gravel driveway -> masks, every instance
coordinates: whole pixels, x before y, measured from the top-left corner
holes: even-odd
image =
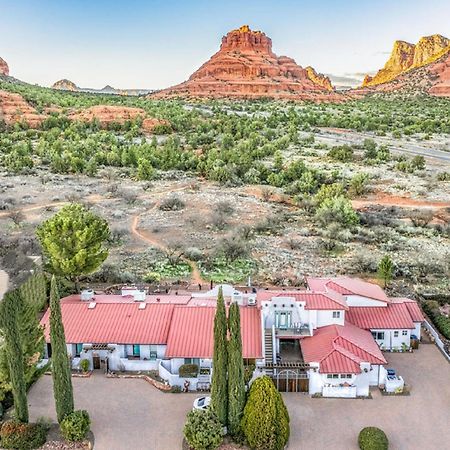
[[[290,450],[357,450],[357,435],[361,428],[372,425],[380,427],[387,433],[391,445],[389,450],[445,449],[450,441],[450,366],[434,345],[425,343],[414,354],[385,353],[390,367],[395,368],[412,388],[411,396],[401,397],[383,397],[377,390],[373,391],[373,399],[362,400],[342,399],[314,399],[304,394],[283,394],[291,417],[291,429]],[[165,394],[157,390],[144,381],[137,379],[108,379],[99,373],[87,379],[73,378],[75,393],[76,407],[87,409],[91,414],[96,441],[95,450],[176,450],[181,448],[182,430],[186,414],[190,409],[196,394]],[[41,416],[55,418],[51,376],[44,376],[30,389],[29,400],[32,421]]]
[[[115,379],[107,378],[101,373],[97,373],[89,378],[72,378],[75,395],[75,405],[77,409],[87,409],[91,416],[93,424],[92,429],[95,436],[95,450],[170,450],[181,449],[182,431],[187,412],[192,408],[192,404],[196,395],[192,394],[177,394],[163,393],[141,379]],[[45,375],[32,387],[28,395],[31,420],[35,420],[40,417],[48,417],[56,420],[52,388],[52,376]]]

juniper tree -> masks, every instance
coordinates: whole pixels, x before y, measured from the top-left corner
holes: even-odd
[[[394,271],[394,265],[392,260],[389,255],[386,254],[380,261],[378,265],[378,275],[379,279],[383,281],[384,285],[384,288],[386,288],[388,284],[389,284],[393,277]]]
[[[222,289],[220,286],[217,301],[217,305],[214,323],[214,342],[213,365],[211,392],[211,408],[216,415],[223,426],[227,425],[228,396],[227,387],[227,361],[228,357],[227,352],[227,323],[226,312]]]
[[[106,221],[92,212],[82,205],[74,203],[63,207],[60,211],[40,225],[36,232],[42,246],[43,252],[46,258],[46,264],[49,271],[54,275],[66,277],[74,282],[77,290],[80,277],[91,273],[98,269],[109,253],[104,244],[110,235],[109,227]]]
[[[8,362],[11,387],[14,400],[15,412],[16,419],[21,422],[28,422],[28,409],[26,393],[26,385],[24,369],[24,360],[18,319],[23,300],[19,290],[17,289],[5,294],[1,303],[0,320],[4,338],[7,358]]]
[[[230,434],[234,436],[238,435],[240,431],[240,423],[245,405],[246,397],[244,375],[244,368],[242,350],[242,345],[240,321],[240,310],[237,303],[233,302],[229,309],[229,333],[230,337],[228,345],[228,425]]]
[[[50,337],[52,348],[52,366],[53,386],[57,418],[59,423],[69,414],[74,411],[73,389],[72,385],[70,361],[68,356],[61,311],[60,301],[56,279],[54,275],[51,280],[50,301]]]

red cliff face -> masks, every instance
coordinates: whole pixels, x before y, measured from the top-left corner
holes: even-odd
[[[4,75],[9,76],[9,69],[8,65],[5,60],[3,60],[0,56],[0,75]]]
[[[340,95],[335,93],[328,78],[315,72],[312,68],[305,69],[300,66],[291,58],[284,56],[277,57],[272,50],[272,40],[260,31],[252,31],[247,25],[236,30],[233,30],[223,37],[219,51],[189,77],[188,81],[153,94],[156,98],[184,97],[199,98],[203,97],[212,98],[228,97],[243,98],[252,98],[269,97],[282,99],[305,100],[324,100],[337,101],[341,99]]]

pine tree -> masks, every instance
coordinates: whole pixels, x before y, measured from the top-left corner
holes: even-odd
[[[217,300],[217,307],[214,322],[214,342],[213,365],[211,392],[211,407],[223,426],[227,425],[228,394],[227,389],[227,330],[227,323],[226,312],[222,288],[220,287]]]
[[[68,356],[61,311],[60,301],[56,279],[54,275],[51,280],[50,303],[50,337],[52,348],[52,368],[53,384],[55,403],[58,422],[61,423],[65,416],[73,412],[74,410],[73,389],[72,385],[70,361]]]
[[[24,360],[18,320],[19,312],[22,307],[23,300],[19,290],[17,289],[5,294],[1,303],[1,323],[8,362],[10,380],[14,401],[16,419],[22,422],[28,422],[28,409],[24,368]]]
[[[229,310],[229,320],[228,318],[230,338],[228,345],[228,393],[229,397],[228,412],[228,430],[231,435],[236,436],[240,434],[240,425],[245,405],[246,397],[244,375],[244,368],[242,352],[242,345],[240,321],[240,310],[237,303],[233,302]]]
[[[384,284],[384,288],[386,288],[392,279],[393,278],[394,270],[394,265],[389,255],[386,254],[380,261],[378,267],[378,277],[382,280]]]

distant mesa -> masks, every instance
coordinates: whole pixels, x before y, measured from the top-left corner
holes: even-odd
[[[8,65],[6,61],[0,57],[0,75],[10,76],[9,75],[9,69]]]
[[[71,81],[67,79],[63,79],[54,83],[52,86],[53,89],[69,91],[78,91],[79,89],[76,84]]]
[[[296,63],[294,59],[286,56],[277,56],[272,52],[272,40],[261,31],[254,31],[245,25],[238,29],[231,31],[223,37],[219,51],[215,54],[183,83],[157,92],[151,96],[158,98],[186,97],[191,98],[228,98],[259,98],[266,97],[278,99],[309,100],[319,101],[324,100],[332,101],[341,100],[342,96],[334,91],[329,78],[316,72],[312,67],[303,68]]]
[[[450,52],[450,40],[440,34],[436,34],[431,36],[422,37],[417,44],[413,44],[403,41],[396,41],[389,59],[386,63],[383,69],[379,70],[375,76],[371,77],[367,75],[364,80],[362,87],[375,86],[393,81],[398,77],[414,69],[417,69],[432,64],[439,60]]]

